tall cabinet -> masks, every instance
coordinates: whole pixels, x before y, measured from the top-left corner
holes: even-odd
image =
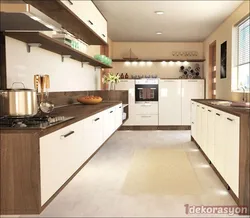
[[[160,80],[159,85],[159,125],[181,125],[182,123],[181,114],[182,116],[181,107],[181,101],[182,103],[181,96],[181,92],[182,82],[181,80],[167,79],[165,80]]]

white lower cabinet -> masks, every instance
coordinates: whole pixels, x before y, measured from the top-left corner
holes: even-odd
[[[196,141],[196,109],[197,105],[196,102],[192,101],[191,104],[191,134]]]
[[[142,125],[147,126],[157,126],[158,124],[158,115],[136,115],[136,124],[134,125],[144,126]]]
[[[111,108],[103,112],[104,117],[103,134],[104,141],[108,139],[111,134],[112,136],[112,134],[116,129],[116,113],[115,115],[116,108],[114,107]]]
[[[74,124],[64,128],[45,136],[40,138],[40,162],[41,184],[41,203],[42,205],[62,186],[81,165],[86,157],[84,155],[84,146],[82,146],[82,137],[84,126],[84,121],[81,121]]]
[[[123,118],[122,120],[123,108],[121,103],[120,105],[116,106],[115,111],[115,127],[116,129],[120,127],[122,124]]]
[[[196,108],[192,107],[192,112],[193,114],[195,109],[196,116],[195,125],[192,125],[192,135],[203,151],[226,182],[233,191],[238,198],[239,196],[239,167],[240,127],[240,119],[239,117],[204,105],[196,102]]]
[[[212,108],[207,108],[207,131],[205,130],[207,133],[207,155],[211,162],[214,164],[214,142],[215,126],[214,127],[215,121],[215,110]]]
[[[225,167],[226,165],[225,172],[225,179],[230,187],[236,195],[238,198],[239,196],[239,151],[240,131],[240,122],[239,117],[233,115],[227,114],[224,119],[226,131],[225,144],[226,151],[225,152]]]
[[[40,166],[41,188],[41,205],[44,205],[49,199],[77,170],[115,131],[122,123],[122,104],[121,104],[91,116],[87,118],[49,134],[40,138]]]

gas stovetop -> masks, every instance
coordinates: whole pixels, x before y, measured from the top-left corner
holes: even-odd
[[[31,117],[25,118],[7,117],[0,117],[0,128],[46,128],[57,124],[62,123],[66,121],[75,118],[73,117],[55,116],[53,117]]]

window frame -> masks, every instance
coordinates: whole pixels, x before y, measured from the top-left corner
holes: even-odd
[[[237,43],[237,56],[236,60],[237,59],[236,63],[237,71],[237,81],[236,85],[237,89],[236,88],[235,92],[244,92],[242,88],[239,83],[239,67],[245,64],[242,64],[240,66],[239,62],[240,58],[238,57],[240,56],[239,52],[240,48],[239,50],[240,38],[240,33],[239,29],[240,25],[241,25],[248,20],[250,21],[250,15],[248,15],[248,16],[244,18],[241,22],[238,23],[236,27],[237,29],[237,41],[236,39]],[[249,92],[250,94],[250,87],[247,89],[245,89],[245,92]],[[246,63],[246,64],[250,64],[250,62]]]

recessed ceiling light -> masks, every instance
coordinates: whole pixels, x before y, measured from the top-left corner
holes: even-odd
[[[155,14],[159,15],[163,15],[165,13],[162,11],[155,11]]]
[[[157,35],[161,35],[163,33],[161,32],[156,32]]]

